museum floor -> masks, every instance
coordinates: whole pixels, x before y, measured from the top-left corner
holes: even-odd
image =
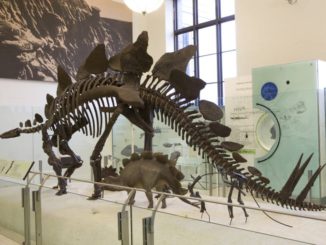
[[[16,242],[9,239],[4,236],[0,235],[0,244],[3,245],[18,245],[20,244]]]
[[[326,221],[320,221],[276,214],[269,214],[275,219],[293,227],[291,228],[274,222],[260,211],[248,210],[250,216],[246,223],[242,210],[238,208],[234,209],[235,217],[230,225],[226,206],[206,203],[210,218],[210,223],[207,215],[202,216],[197,209],[186,204],[175,198],[169,198],[167,202],[168,208],[164,210],[160,209],[155,218],[155,244],[163,245],[182,244],[192,245],[203,244],[207,245],[226,244],[326,244],[325,238]],[[80,194],[69,194],[59,197],[54,195],[53,189],[43,189],[42,194],[42,220],[43,240],[45,245],[72,244],[91,244],[95,245],[110,244],[122,244],[117,238],[117,212],[122,210],[122,205],[117,203],[123,203],[127,196],[125,192],[106,192],[103,200],[91,201],[86,200],[85,194],[90,194],[93,188],[88,184],[83,184],[72,182],[69,186],[69,191]],[[16,242],[7,241],[5,236],[0,236],[0,245],[21,244],[23,238],[18,233],[22,233],[23,219],[20,196],[21,186],[9,186],[1,186],[0,197],[0,233],[12,238]],[[133,224],[133,236],[134,244],[142,244],[142,218],[150,216],[153,212],[145,207],[148,203],[143,193],[137,193],[135,207],[132,208]],[[290,211],[293,213],[326,219],[326,212],[316,212]],[[260,201],[261,207],[284,211],[282,208]],[[245,205],[257,207],[252,198],[246,196]],[[225,201],[225,198],[205,197],[212,200]],[[17,234],[13,238],[13,229]],[[32,223],[32,240],[34,228]],[[31,218],[33,224],[34,215]],[[236,194],[233,199],[236,201]]]

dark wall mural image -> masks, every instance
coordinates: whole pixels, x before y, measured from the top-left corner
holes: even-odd
[[[56,81],[57,66],[61,64],[72,77],[76,74],[77,70],[81,63],[98,43],[105,43],[107,54],[110,56],[116,53],[132,41],[132,26],[131,21],[113,19],[107,16],[103,17],[102,12],[107,11],[98,6],[95,6],[96,2],[81,0],[0,0],[0,55],[1,59],[0,72],[0,77],[4,78],[46,81]],[[113,5],[122,5],[117,3],[113,3]],[[126,7],[125,11],[129,11]]]

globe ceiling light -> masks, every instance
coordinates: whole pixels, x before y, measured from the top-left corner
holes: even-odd
[[[133,11],[138,13],[142,13],[144,16],[147,12],[148,13],[152,12],[158,9],[162,4],[164,0],[123,0],[124,2],[127,6],[129,8]]]

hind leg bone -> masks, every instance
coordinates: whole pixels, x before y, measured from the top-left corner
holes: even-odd
[[[96,182],[101,182],[101,153],[103,149],[105,143],[118,117],[122,111],[123,106],[122,104],[118,106],[117,107],[110,118],[110,119],[103,133],[100,137],[94,148],[94,149],[90,158],[90,162],[93,170],[94,180]],[[98,184],[94,184],[94,191],[92,195],[89,199],[90,200],[95,200],[101,197],[102,188]]]
[[[148,208],[153,208],[153,196],[151,190],[146,190],[146,192],[145,193],[147,198],[149,202]]]
[[[242,187],[242,183],[239,184],[238,195],[238,202],[239,204],[244,205],[244,203],[241,197],[241,193],[242,195],[241,191]],[[247,220],[247,219],[249,216],[245,208],[244,207],[242,208],[246,218],[246,222]]]
[[[57,158],[53,151],[53,145],[47,132],[46,128],[43,128],[42,131],[42,137],[43,145],[42,147],[44,152],[48,157],[48,162],[53,168],[53,169],[58,177],[58,185],[59,189],[56,195],[60,195],[68,193],[66,191],[66,189],[67,183],[65,179],[59,177],[63,176],[62,175],[62,165],[60,159]]]

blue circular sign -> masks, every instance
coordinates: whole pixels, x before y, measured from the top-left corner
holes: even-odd
[[[278,89],[275,83],[271,82],[267,82],[262,86],[261,91],[261,95],[264,99],[268,101],[272,100],[277,96],[278,90]]]

